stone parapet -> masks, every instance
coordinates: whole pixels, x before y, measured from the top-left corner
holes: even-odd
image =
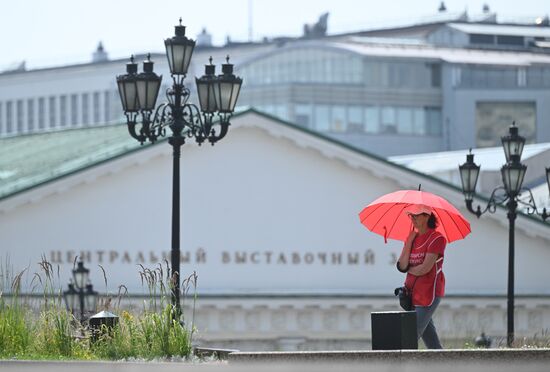
[[[295,363],[312,362],[369,362],[378,363],[397,362],[401,363],[418,362],[433,362],[438,363],[454,361],[469,362],[495,362],[504,363],[508,362],[515,363],[546,362],[550,361],[550,349],[456,349],[452,350],[407,350],[385,351],[312,351],[290,352],[236,352],[228,354],[228,362],[236,363],[285,362]]]

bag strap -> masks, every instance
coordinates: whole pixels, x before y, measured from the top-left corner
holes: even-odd
[[[442,267],[438,268],[437,267],[437,263],[441,262],[443,259],[443,257],[441,257],[437,259],[435,263],[436,267],[436,275],[437,275],[442,271]]]

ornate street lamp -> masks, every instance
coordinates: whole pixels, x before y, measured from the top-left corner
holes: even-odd
[[[88,311],[93,311],[96,309],[97,303],[98,292],[94,291],[92,284],[89,281],[89,269],[85,268],[82,261],[79,261],[76,268],[72,270],[73,277],[68,284],[68,289],[62,293],[66,304],[67,310],[74,314],[78,306],[79,309],[79,319],[82,323],[85,319],[85,313]]]
[[[185,26],[181,26],[181,18],[179,19],[180,25],[175,26],[175,36],[165,40],[166,53],[171,73],[177,75],[186,75],[188,70],[195,45],[195,41],[187,38],[185,35]]]
[[[123,75],[117,77],[117,84],[122,103],[123,108],[127,115],[130,113],[136,113],[139,111],[139,107],[137,91],[136,85],[137,73],[137,65],[134,61],[133,55],[130,62],[126,66],[127,74]]]
[[[95,312],[97,308],[98,296],[98,292],[93,289],[93,285],[89,282],[86,286],[86,289],[84,294],[85,302],[85,308],[89,311]]]
[[[501,171],[502,179],[506,192],[511,198],[516,197],[520,193],[527,167],[527,166],[520,163],[520,156],[516,154],[517,155],[510,155],[510,161],[506,164],[502,166]]]
[[[511,157],[517,155],[519,160],[522,154],[525,142],[525,138],[519,135],[518,129],[515,125],[514,121],[512,125],[509,129],[509,135],[505,136],[501,138],[502,144],[504,150],[507,163],[511,161]]]
[[[501,171],[503,185],[494,189],[484,210],[478,205],[474,210],[473,205],[473,199],[475,195],[475,189],[481,166],[474,164],[474,155],[470,152],[465,163],[459,166],[464,196],[467,209],[478,217],[486,212],[495,213],[498,205],[506,206],[508,212],[507,216],[509,221],[509,253],[507,311],[507,345],[511,348],[514,338],[514,288],[515,224],[518,205],[526,207],[527,213],[539,215],[544,222],[550,215],[545,208],[539,213],[531,190],[522,186],[527,166],[521,163],[521,155],[526,140],[518,134],[518,129],[514,123],[509,129],[509,135],[501,138],[506,158],[506,164],[502,166]],[[546,168],[546,176],[550,192],[550,168]]]
[[[180,303],[180,149],[186,138],[193,138],[200,145],[207,140],[213,145],[224,137],[227,133],[243,80],[233,74],[233,65],[229,63],[229,56],[222,66],[222,74],[217,76],[210,57],[210,64],[205,66],[205,74],[196,80],[200,109],[196,105],[189,103],[190,91],[183,83],[188,70],[195,45],[195,41],[185,37],[185,26],[182,26],[180,17],[180,25],[175,26],[175,36],[165,40],[166,53],[173,83],[166,93],[168,102],[162,103],[155,109],[156,101],[162,78],[153,72],[153,64],[149,55],[143,66],[143,73],[137,74],[137,66],[132,58],[126,69],[126,74],[117,76],[118,88],[130,135],[142,144],[146,141],[154,142],[160,137],[167,136],[169,144],[173,147],[172,240],[171,247],[171,284],[172,304],[178,313],[181,313]],[[170,128],[171,134],[166,136],[166,127]],[[217,113],[218,121],[213,119]],[[138,124],[138,118],[141,114],[141,119]]]
[[[83,263],[84,262],[80,261],[77,264],[77,268],[72,270],[73,276],[73,278],[76,288],[81,289],[83,289],[88,281],[89,273],[89,269],[85,268]]]
[[[480,166],[476,165],[474,162],[474,154],[472,154],[470,148],[470,152],[467,156],[467,162],[459,166],[459,170],[461,178],[463,192],[464,192],[466,202],[471,204],[473,200],[475,194],[475,190],[480,170]]]
[[[68,290],[64,291],[63,294],[64,299],[66,304],[67,310],[71,312],[72,314],[77,309],[79,297],[78,292],[74,287],[74,284],[70,281],[68,285]]]

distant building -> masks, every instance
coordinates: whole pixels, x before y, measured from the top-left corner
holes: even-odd
[[[278,38],[257,43],[229,43],[222,47],[212,47],[211,36],[204,30],[200,35],[187,82],[194,89],[193,76],[200,76],[211,54],[219,65],[229,53],[244,81],[239,104],[252,107],[383,156],[443,151],[497,145],[500,137],[514,120],[529,143],[550,142],[550,126],[544,124],[550,121],[550,30],[548,18],[539,18],[530,23],[498,23],[496,14],[485,7],[481,15],[451,14],[442,3],[440,13],[433,18],[405,26],[381,28],[338,35],[326,35],[328,13],[299,38]],[[123,118],[115,83],[115,75],[124,73],[125,60],[108,60],[106,51],[100,43],[92,63],[34,70],[16,69],[0,74],[0,137],[65,128],[120,122]],[[164,74],[162,94],[171,82],[164,54],[153,55],[157,72]]]

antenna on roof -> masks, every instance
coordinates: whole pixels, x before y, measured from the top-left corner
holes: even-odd
[[[442,1],[441,1],[438,11],[441,12],[446,12],[447,9],[444,2]]]
[[[490,8],[488,4],[486,3],[485,2],[482,9],[483,11],[483,13],[488,13],[490,12]]]

